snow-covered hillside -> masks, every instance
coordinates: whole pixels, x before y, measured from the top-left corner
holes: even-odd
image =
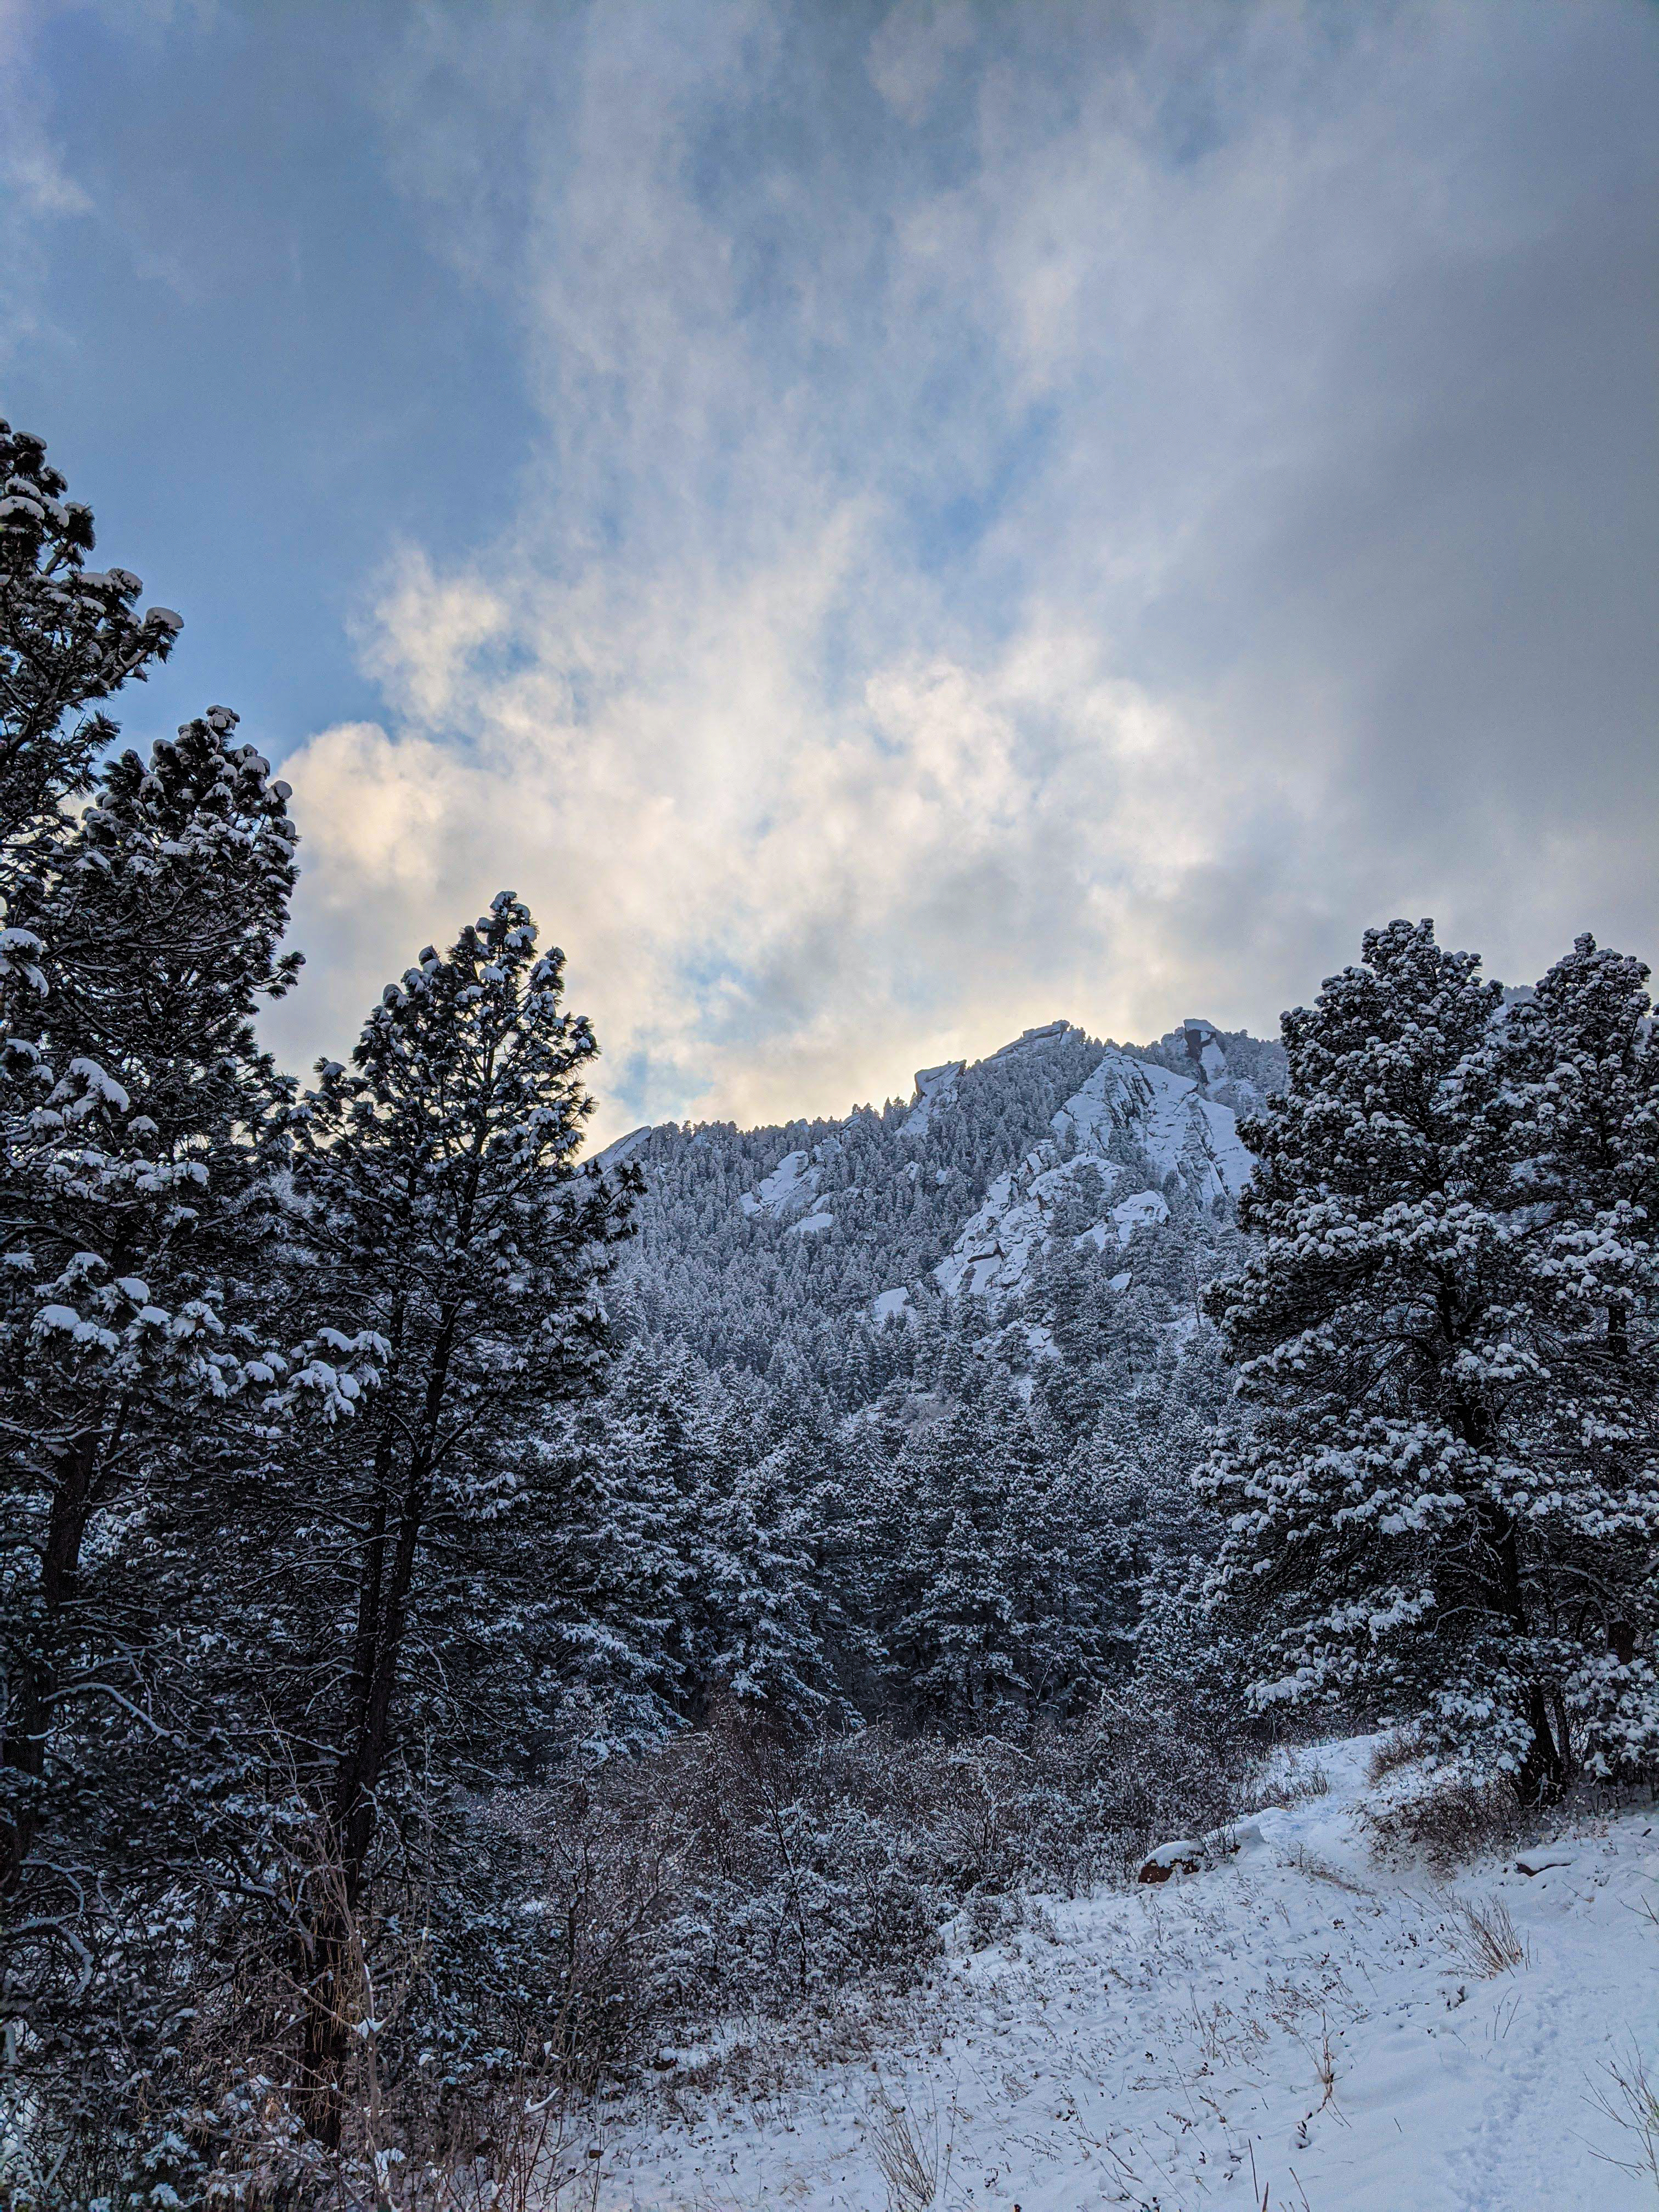
[[[1633,2212],[1656,2201],[1654,2179],[1608,2161],[1642,2160],[1615,2076],[1659,2041],[1659,1815],[1628,1811],[1542,1849],[1479,1864],[1444,1887],[1421,1869],[1384,1869],[1369,1847],[1362,1807],[1382,1792],[1364,1781],[1371,1739],[1329,1745],[1315,1756],[1329,1787],[1241,1824],[1236,1854],[1165,1884],[1068,1902],[1030,1900],[1018,1936],[976,1953],[960,1940],[915,2003],[907,2025],[854,2062],[793,2073],[761,2104],[684,2104],[678,2121],[623,2125],[576,2146],[568,2162],[607,2212],[752,2212],[781,2205],[834,2212],[983,2207],[1054,2212],[1126,2205],[1152,2212],[1265,2206],[1276,2212]],[[895,2197],[883,2168],[908,2140],[934,2189]]]
[[[890,1382],[896,1354],[877,1340],[927,1320],[962,1329],[971,1303],[982,1352],[1017,1375],[1077,1353],[1058,1319],[1137,1295],[1136,1340],[1191,1331],[1196,1285],[1231,1257],[1233,1206],[1250,1170],[1236,1119],[1283,1078],[1280,1048],[1193,1020],[1148,1048],[1106,1045],[1065,1021],[1039,1026],[972,1066],[956,1061],[919,1071],[911,1098],[834,1121],[744,1131],[722,1124],[635,1130],[601,1158],[638,1165],[646,1178],[638,1241],[623,1263],[623,1303],[653,1331],[684,1343],[708,1362],[824,1388],[836,1412],[851,1410]]]

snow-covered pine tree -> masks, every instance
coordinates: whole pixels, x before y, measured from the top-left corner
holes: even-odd
[[[1008,1475],[995,1437],[975,1408],[963,1407],[927,1435],[914,1458],[915,1493],[898,1553],[884,1639],[892,1692],[908,1715],[952,1734],[971,1732],[1026,1711],[1030,1695],[1019,1667],[1021,1633],[1002,1556]]]
[[[64,803],[85,790],[94,756],[116,733],[98,702],[168,653],[180,623],[169,611],[133,611],[141,581],[126,571],[94,572],[85,565],[94,542],[91,511],[64,498],[67,487],[39,440],[0,422],[0,1025],[9,1042],[0,1057],[0,1419],[9,1525],[17,1539],[3,1553],[5,1710],[0,1725],[0,1895],[15,1891],[42,1808],[53,1666],[45,1613],[73,1574],[80,1534],[51,1527],[62,1424],[41,1431],[40,1406],[22,1380],[55,1331],[40,1318],[60,1303],[40,1286],[55,1274],[49,1218],[66,1219],[79,1202],[74,1141],[97,1157],[100,1123],[126,1103],[118,1079],[77,1049],[60,1021],[63,951],[51,939],[76,848],[88,849]],[[58,1269],[81,1247],[58,1240]],[[69,1161],[56,1162],[63,1130],[70,1129]],[[61,985],[52,1016],[46,1012],[54,979]]]
[[[167,610],[136,612],[138,578],[88,569],[93,528],[35,441],[0,428],[0,1006],[7,1045],[0,1066],[0,1498],[9,1540],[0,1553],[0,1904],[7,1925],[5,2095],[22,2101],[46,2162],[115,2132],[143,2087],[144,2041],[165,2039],[178,2005],[176,1927],[156,1900],[179,1889],[161,1837],[155,1785],[188,1784],[189,1757],[156,1707],[156,1650],[173,1625],[155,1583],[170,1495],[195,1486],[194,1444],[223,1438],[254,1383],[267,1419],[297,1383],[293,1366],[258,1359],[258,1125],[270,1112],[275,1079],[251,1036],[255,1001],[286,988],[295,963],[277,956],[294,872],[284,793],[253,749],[233,743],[234,717],[216,708],[143,762],[132,755],[94,767],[117,730],[100,702],[168,653],[180,623]],[[351,1387],[330,1364],[305,1370],[343,1406]]]
[[[1003,1509],[996,1549],[998,1579],[1007,1592],[1014,1616],[1019,1668],[1031,1710],[1056,1717],[1072,1711],[1103,1685],[1110,1671],[1111,1553],[1107,1528],[1088,1472],[1067,1454],[1062,1435],[1039,1401],[1029,1409],[1012,1390],[989,1395],[981,1419],[1004,1468]]]
[[[713,1577],[706,1597],[716,1632],[709,1667],[710,1686],[791,1735],[809,1733],[820,1726],[836,1705],[825,1653],[812,1621],[819,1595],[812,1583],[811,1534],[777,1497],[763,1468],[742,1472],[714,1504],[708,1520]]]
[[[1243,1133],[1259,1161],[1240,1218],[1262,1239],[1244,1272],[1207,1294],[1255,1418],[1223,1445],[1201,1483],[1226,1523],[1209,1587],[1212,1606],[1252,1637],[1259,1702],[1358,1699],[1427,1707],[1449,1741],[1479,1747],[1530,1802],[1558,1788],[1572,1757],[1565,1711],[1589,1622],[1586,1545],[1642,1463],[1626,1437],[1614,1485],[1591,1473],[1580,1385],[1607,1361],[1608,1319],[1633,1293],[1632,1212],[1613,1234],[1597,1223],[1588,1128],[1563,1131],[1559,1105],[1576,1020],[1580,1061],[1613,1060],[1642,1091],[1638,1006],[1627,986],[1602,993],[1584,1037],[1585,994],[1561,977],[1513,1030],[1474,956],[1443,951],[1428,923],[1368,932],[1361,964],[1328,980],[1315,1006],[1285,1017],[1289,1090]],[[1564,1435],[1581,1441],[1570,1494],[1563,1494]]]
[[[845,1496],[830,1472],[835,1445],[827,1432],[806,1428],[789,1437],[749,1468],[726,1477],[722,1493],[714,1498],[706,1520],[712,1576],[707,1601],[714,1629],[709,1686],[760,1712],[782,1732],[799,1736],[854,1716],[838,1677],[836,1662],[861,1643],[845,1613],[846,1547],[850,1534]]]
[[[562,1605],[564,1680],[591,1709],[590,1733],[595,1751],[640,1745],[681,1726],[700,1709],[716,1632],[708,1596],[719,1567],[708,1516],[716,1468],[709,1405],[714,1391],[706,1369],[683,1348],[641,1338],[617,1355],[605,1391],[577,1407],[563,1448],[568,1496],[548,1570]],[[737,1470],[726,1462],[719,1468],[729,1484]]]
[[[348,1068],[331,1062],[294,1110],[288,1283],[296,1302],[374,1334],[382,1346],[379,1384],[350,1430],[270,1456],[217,1532],[238,1616],[216,1622],[201,1660],[259,1735],[261,1709],[275,1717],[288,1747],[319,1856],[290,1963],[301,1995],[297,2082],[310,2133],[325,2146],[337,2142],[356,2004],[353,1945],[374,1922],[371,1892],[376,1842],[398,1849],[398,1807],[417,1788],[441,1796],[457,1778],[521,1771],[557,1721],[558,1595],[546,1588],[544,1547],[562,1492],[554,1435],[560,1407],[594,1380],[606,1343],[599,1285],[628,1212],[628,1191],[574,1164],[590,1103],[580,1078],[597,1048],[586,1019],[562,1011],[562,954],[536,952],[534,923],[517,897],[503,892],[445,957],[428,948],[370,1017]]]
[[[804,1552],[803,1595],[810,1631],[822,1654],[842,1715],[857,1709],[859,1686],[868,1680],[879,1656],[872,1630],[868,1597],[876,1534],[867,1512],[868,1432],[818,1427],[780,1440],[759,1472],[771,1511],[791,1525]]]
[[[0,420],[0,897],[9,902],[15,874],[32,866],[64,827],[62,800],[85,789],[94,763],[118,732],[98,703],[168,655],[181,625],[178,616],[163,607],[136,612],[142,580],[127,570],[94,571],[85,565],[95,542],[89,508],[65,498],[65,479],[47,462],[43,441]],[[8,945],[9,952],[26,968],[27,948]]]
[[[1492,1143],[1510,1159],[1521,1200],[1512,1223],[1513,1341],[1534,1373],[1524,1405],[1526,1439],[1510,1492],[1536,1607],[1557,1642],[1551,1716],[1564,1763],[1626,1780],[1659,1767],[1659,1054],[1653,1050],[1647,967],[1583,935],[1527,998],[1509,1007],[1491,1050],[1503,1079],[1486,1120]]]
[[[176,1960],[155,1955],[162,1897],[179,1897],[176,1847],[195,1851],[194,1822],[171,1834],[160,1807],[199,1779],[190,1696],[172,1662],[180,1605],[213,1571],[173,1535],[176,1505],[210,1498],[226,1456],[306,1399],[334,1413],[349,1409],[356,1385],[336,1350],[322,1360],[271,1356],[263,1333],[274,1219],[259,1141],[283,1094],[251,1027],[255,1004],[285,989],[295,963],[278,952],[295,870],[284,793],[254,749],[234,741],[234,716],[217,709],[142,760],[128,752],[106,767],[89,804],[15,890],[12,914],[49,949],[49,989],[15,1006],[9,1055],[30,1106],[9,1121],[0,1187],[7,1265],[0,1279],[0,1498],[15,1542],[0,1564],[9,1917],[29,1933],[13,1948],[9,1997],[29,2021],[25,2050],[55,2054],[52,2095],[30,2084],[36,2110],[84,2141],[83,2119],[114,2123],[144,2041],[167,2042]]]
[[[3,1765],[34,1794],[47,1775],[60,1644],[77,1646],[83,1697],[108,1702],[112,1686],[101,1669],[87,1675],[91,1604],[79,1565],[94,1516],[109,1515],[194,1405],[241,1389],[248,1346],[235,1336],[239,1283],[257,1239],[247,1213],[259,1171],[253,1133],[272,1109],[274,1078],[251,1031],[257,997],[286,989],[295,963],[277,954],[295,871],[284,794],[254,749],[229,743],[235,717],[220,710],[156,748],[148,768],[130,752],[106,769],[94,802],[58,842],[52,864],[13,887],[15,925],[49,945],[50,989],[15,1004],[7,1054],[20,1079],[0,1176],[6,1267],[0,1289],[0,1384],[8,1447],[0,1471],[13,1526],[32,1536],[9,1568]],[[36,1818],[22,1799],[7,1820],[8,1864],[14,1872]]]

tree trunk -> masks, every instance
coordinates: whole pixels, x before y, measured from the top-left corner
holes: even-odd
[[[1553,1802],[1560,1794],[1565,1778],[1565,1759],[1552,1729],[1545,1692],[1541,1686],[1534,1683],[1528,1692],[1527,1716],[1531,1729],[1531,1742],[1516,1780],[1516,1793],[1522,1806],[1530,1809]]]
[[[376,1460],[379,1494],[361,1574],[349,1715],[332,1795],[323,1817],[331,1887],[311,1930],[311,1948],[301,1971],[305,1997],[301,2065],[301,2110],[309,2132],[326,2150],[337,2149],[343,2122],[345,2077],[349,2053],[354,1936],[375,1820],[375,1795],[393,1739],[393,1705],[402,1645],[459,1315],[451,1312],[439,1329],[422,1396],[422,1417],[404,1474],[389,1573],[386,1563],[388,1534],[385,1506],[389,1454],[383,1444]]]
[[[19,1884],[39,1824],[39,1794],[45,1778],[46,1744],[56,1686],[56,1631],[74,1589],[98,1464],[99,1431],[91,1430],[75,1441],[59,1461],[41,1560],[40,1611],[35,1647],[22,1668],[10,1711],[5,1715],[0,1762],[35,1784],[0,1839],[0,1894],[11,1894]]]
[[[1566,1777],[1567,1761],[1565,1740],[1559,1741],[1551,1723],[1548,1698],[1543,1684],[1534,1681],[1528,1686],[1523,1711],[1531,1739],[1515,1782],[1520,1802],[1528,1808],[1552,1802],[1559,1796]],[[1489,1504],[1482,1511],[1483,1529],[1494,1559],[1493,1607],[1519,1638],[1530,1632],[1521,1565],[1518,1531],[1511,1516]]]
[[[351,1924],[342,1896],[333,1893],[314,1924],[304,1979],[304,2011],[299,2081],[301,2115],[311,2137],[330,2153],[338,2148],[343,2131],[345,2078],[349,2037]]]

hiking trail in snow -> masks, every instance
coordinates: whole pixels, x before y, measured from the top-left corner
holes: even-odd
[[[910,2006],[908,2029],[865,2061],[801,2069],[786,2094],[758,2104],[715,2100],[685,2122],[640,2119],[606,2131],[582,2175],[582,2199],[611,2212],[758,2212],[766,2206],[833,2212],[918,2212],[927,2198],[891,2197],[881,2145],[908,2136],[933,2178],[938,2211],[1069,2212],[1118,2205],[1163,2212],[1268,2206],[1268,2212],[1656,2212],[1659,2185],[1610,2161],[1640,2160],[1642,2146],[1597,2100],[1624,2109],[1607,2069],[1638,2054],[1659,2071],[1659,1810],[1625,1811],[1522,1859],[1561,1862],[1528,1877],[1513,1859],[1482,1862],[1449,1883],[1377,1865],[1358,1817],[1374,1737],[1324,1746],[1315,1754],[1329,1790],[1241,1823],[1237,1856],[1157,1887],[1027,1901],[1027,1925],[998,1948],[944,1958]],[[1464,1904],[1507,1910],[1528,1963],[1488,1973],[1474,1960]]]

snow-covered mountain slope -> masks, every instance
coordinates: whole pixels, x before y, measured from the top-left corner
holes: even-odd
[[[1237,1135],[1235,1113],[1210,1098],[1201,1080],[1108,1048],[1087,1079],[1053,1116],[1051,1135],[1039,1141],[1016,1169],[999,1176],[933,1275],[947,1294],[1008,1295],[1024,1286],[1036,1253],[1056,1231],[1067,1200],[1079,1199],[1096,1218],[1073,1236],[1103,1253],[1129,1243],[1135,1229],[1169,1220],[1170,1209],[1163,1190],[1146,1188],[1145,1174],[1183,1183],[1194,1203],[1225,1212],[1248,1181],[1251,1160]]]
[[[1237,1856],[1158,1887],[1028,1903],[1025,1929],[1000,1948],[947,1956],[902,2029],[854,2063],[799,2071],[766,2101],[690,2112],[672,2125],[620,2125],[579,2160],[607,2212],[676,2212],[692,2204],[740,2212],[788,2204],[805,2212],[866,2212],[890,2203],[880,2142],[907,2132],[937,2181],[933,2205],[1064,2212],[1109,2206],[1279,2212],[1634,2212],[1656,2202],[1615,2078],[1659,2046],[1659,1818],[1630,1812],[1520,1859],[1486,1862],[1444,1888],[1421,1869],[1384,1870],[1371,1856],[1361,1817],[1370,1741],[1356,1739],[1318,1753],[1330,1789],[1243,1824]],[[1486,1972],[1472,1912],[1512,1926],[1521,1963]]]
[[[623,1262],[624,1301],[653,1329],[681,1340],[712,1363],[775,1374],[780,1364],[831,1386],[843,1410],[891,1369],[870,1340],[973,1303],[982,1328],[1018,1321],[1027,1332],[997,1354],[1018,1366],[1018,1344],[1057,1358],[1051,1323],[1056,1302],[1104,1311],[1111,1300],[1144,1292],[1139,1335],[1192,1313],[1193,1283],[1212,1271],[1250,1166],[1236,1121],[1282,1078],[1281,1048],[1194,1020],[1146,1048],[1105,1044],[1062,1020],[1034,1028],[978,1063],[950,1062],[918,1072],[912,1097],[832,1121],[744,1131],[720,1124],[635,1130],[600,1157],[636,1164],[646,1178],[638,1239]]]

